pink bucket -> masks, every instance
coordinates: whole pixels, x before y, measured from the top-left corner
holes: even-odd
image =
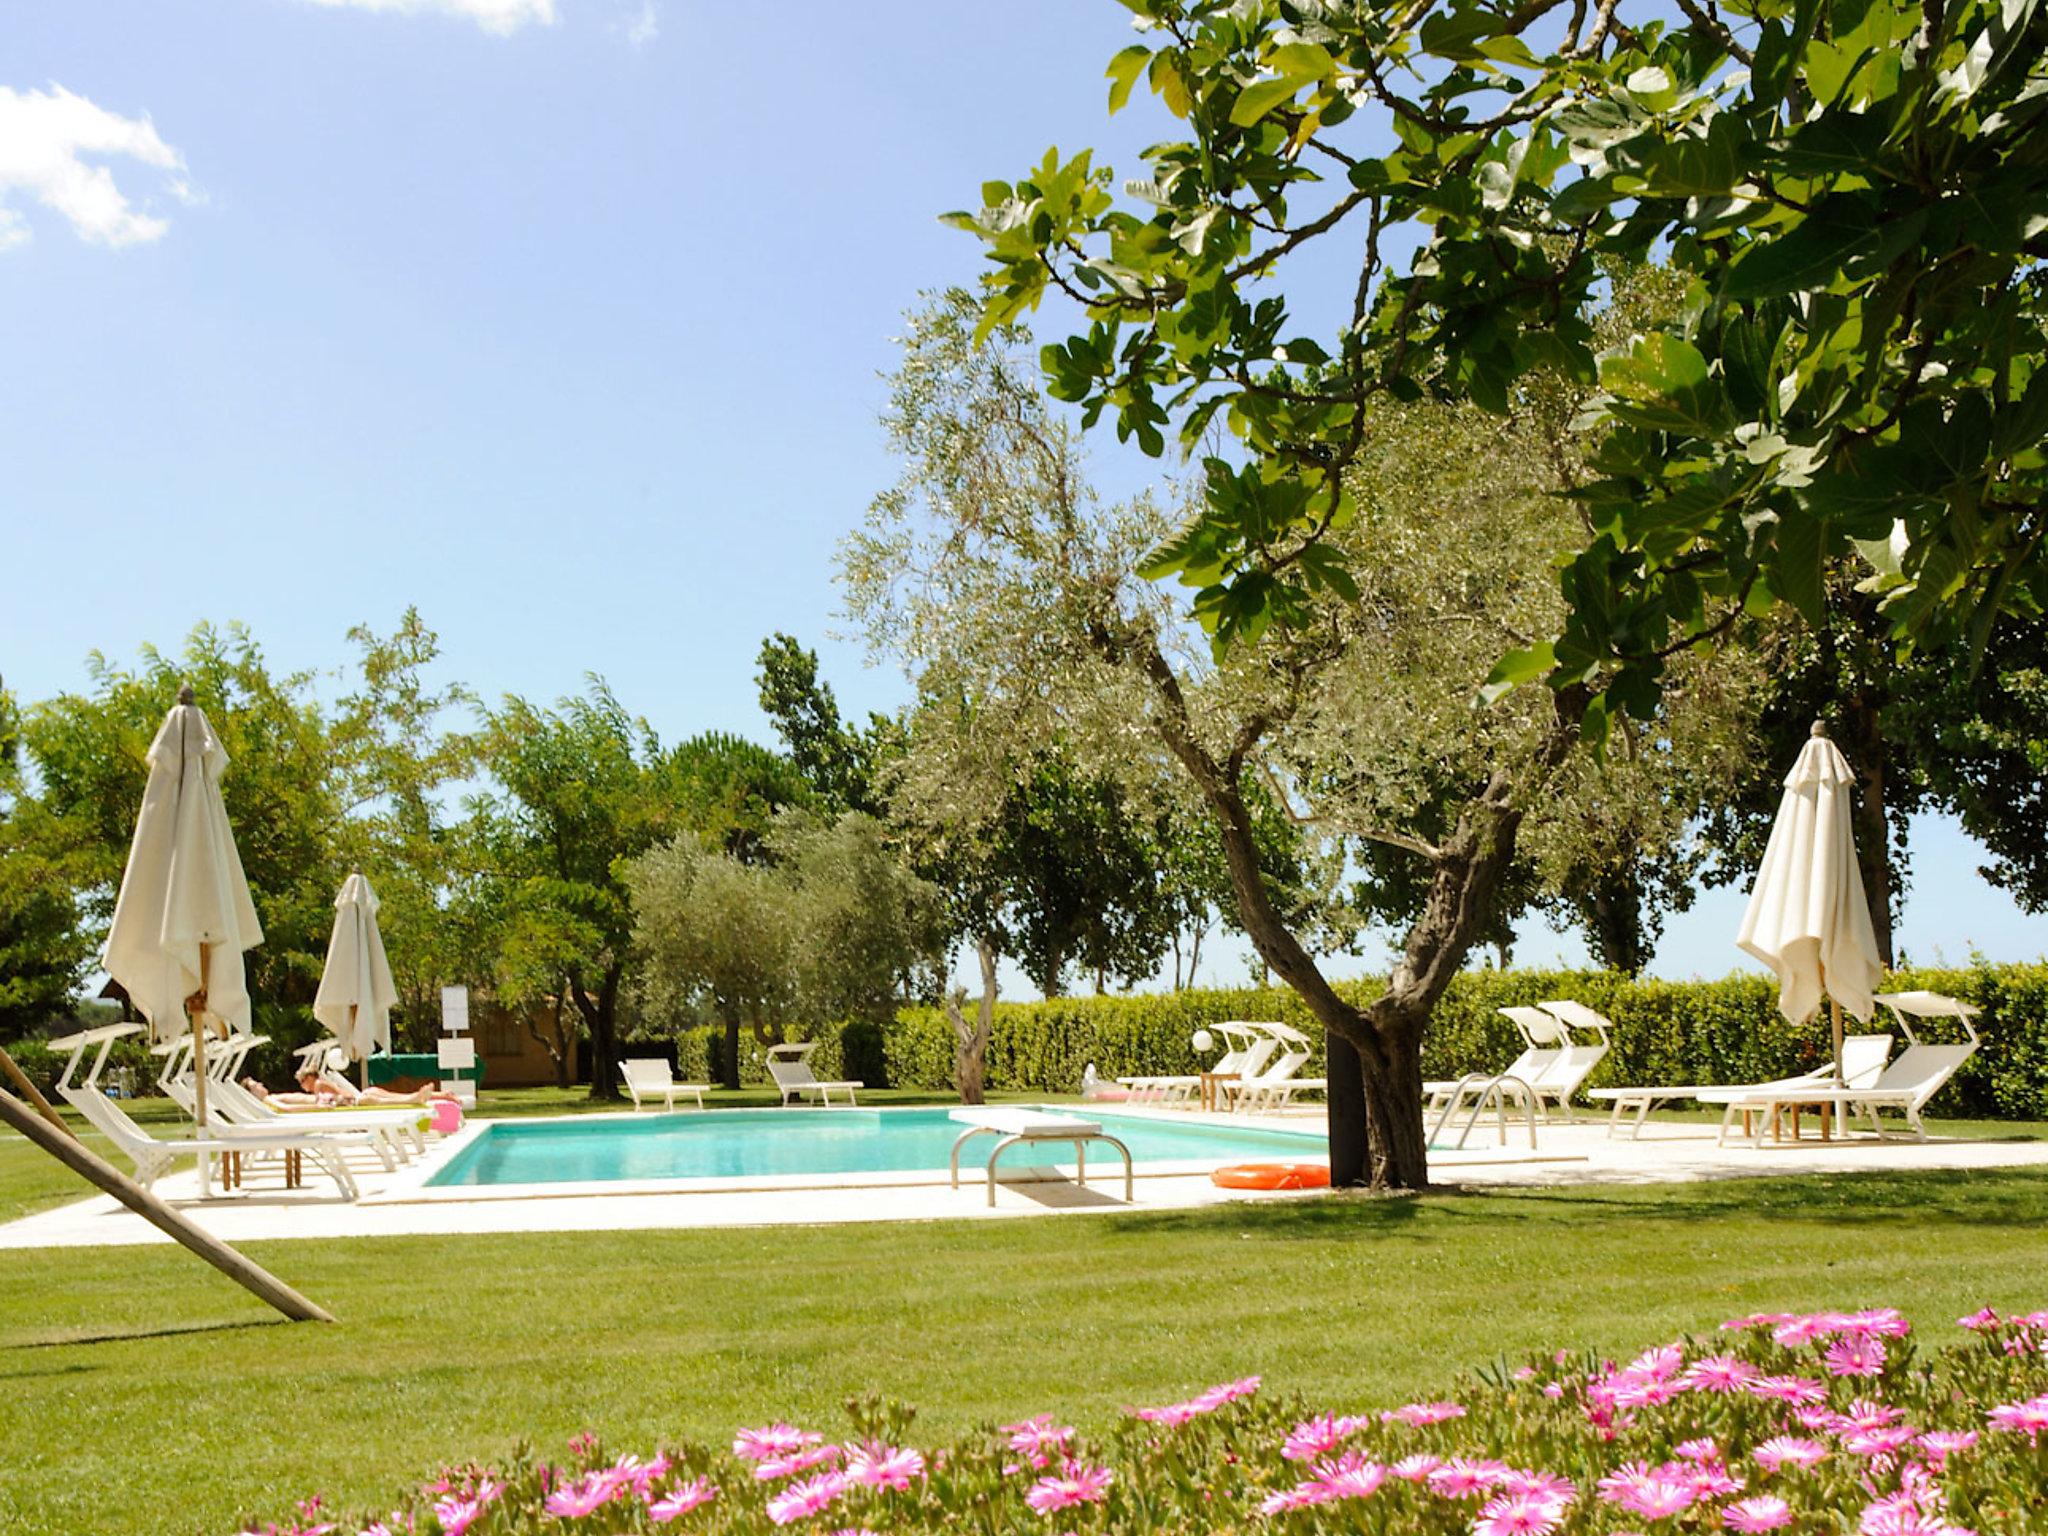
[[[462,1109],[458,1103],[448,1100],[433,1100],[430,1106],[433,1130],[442,1134],[451,1134],[459,1130],[462,1123]]]

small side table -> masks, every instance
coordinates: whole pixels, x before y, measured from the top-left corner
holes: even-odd
[[[1219,1100],[1225,1091],[1223,1085],[1241,1082],[1241,1074],[1231,1073],[1201,1072],[1200,1077],[1199,1092],[1200,1108],[1206,1112],[1216,1112],[1219,1107]]]

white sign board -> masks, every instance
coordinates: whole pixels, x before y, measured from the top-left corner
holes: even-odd
[[[443,1029],[445,1033],[458,1033],[468,1030],[468,989],[462,985],[441,988],[441,1008]]]

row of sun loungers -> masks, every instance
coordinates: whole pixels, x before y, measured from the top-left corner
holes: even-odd
[[[1274,1113],[1286,1107],[1297,1093],[1326,1091],[1326,1080],[1298,1075],[1312,1054],[1312,1042],[1305,1033],[1287,1024],[1270,1021],[1226,1021],[1208,1027],[1225,1040],[1226,1049],[1207,1073],[1124,1077],[1116,1080],[1128,1093],[1127,1102],[1182,1106],[1195,1099],[1205,1076],[1217,1085],[1231,1110]]]
[[[857,1091],[867,1085],[859,1080],[820,1080],[809,1062],[818,1042],[785,1042],[769,1047],[766,1064],[784,1105],[813,1100],[830,1106],[836,1093],[850,1106],[857,1104]],[[669,1062],[661,1058],[627,1058],[620,1063],[621,1079],[636,1112],[654,1106],[657,1100],[664,1111],[673,1112],[677,1096],[693,1098],[698,1109],[704,1109],[703,1095],[710,1085],[676,1080]]]
[[[1861,1117],[1881,1140],[1888,1136],[1881,1113],[1897,1111],[1913,1137],[1927,1139],[1921,1112],[1980,1046],[1971,1005],[1929,991],[1879,994],[1906,1039],[1906,1048],[1893,1060],[1888,1032],[1846,1037],[1838,1079],[1832,1062],[1824,1069],[1766,1082],[1729,1085],[1690,1084],[1599,1088],[1586,1096],[1610,1106],[1609,1136],[1639,1135],[1651,1110],[1661,1104],[1696,1102],[1723,1109],[1721,1145],[1740,1135],[1759,1146],[1787,1112],[1818,1110],[1848,1127]],[[1507,1067],[1424,1084],[1433,1145],[1463,1146],[1475,1127],[1490,1114],[1505,1144],[1511,1119],[1526,1122],[1532,1147],[1538,1124],[1554,1116],[1571,1122],[1573,1099],[1613,1048],[1613,1023],[1586,1004],[1568,998],[1499,1009],[1522,1037],[1523,1050]],[[1297,1092],[1326,1090],[1326,1082],[1297,1075],[1310,1056],[1309,1037],[1288,1025],[1272,1022],[1232,1021],[1210,1026],[1227,1047],[1208,1074],[1119,1077],[1132,1102],[1182,1107],[1191,1101],[1206,1076],[1221,1089],[1232,1109],[1270,1112],[1286,1106]],[[1923,1042],[1914,1027],[1930,1020],[1951,1020],[1962,1029],[1964,1041],[1947,1044]]]

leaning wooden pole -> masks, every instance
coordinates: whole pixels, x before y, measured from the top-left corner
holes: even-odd
[[[0,1071],[4,1071],[44,1119],[68,1136],[76,1135],[57,1113],[9,1054],[0,1048]]]
[[[333,1316],[118,1171],[73,1136],[53,1129],[13,1094],[0,1090],[0,1120],[161,1230],[293,1321],[335,1322]]]

